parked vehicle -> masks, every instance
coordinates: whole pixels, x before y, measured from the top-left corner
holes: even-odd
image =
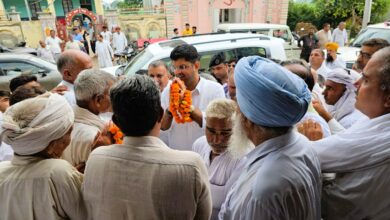
[[[390,22],[383,22],[385,23],[381,23],[367,26],[367,28],[361,30],[354,40],[351,43],[349,47],[341,47],[337,50],[343,60],[347,62],[347,68],[352,68],[352,66],[355,62],[357,60],[358,54],[363,43],[364,42],[370,39],[375,38],[381,38],[386,39],[389,43],[390,41]]]
[[[275,37],[283,39],[285,42],[285,47],[287,50],[290,46],[294,45],[294,38],[289,27],[290,26],[278,24],[256,23],[222,23],[224,24],[219,24],[217,27],[217,32],[224,33],[246,33],[263,34],[271,37]]]
[[[9,83],[11,79],[18,76],[22,74],[32,74],[37,76],[38,82],[48,90],[50,90],[58,85],[62,78],[60,74],[57,69],[57,66],[54,64],[46,61],[30,54],[2,53],[4,54],[0,54],[0,90],[9,90]]]
[[[183,44],[190,44],[196,47],[200,55],[200,70],[204,72],[208,72],[209,63],[212,57],[219,52],[224,52],[227,59],[244,57],[254,55],[280,60],[285,60],[286,58],[285,52],[283,48],[283,40],[258,34],[238,33],[216,34],[208,34],[185,37],[178,38],[151,44],[144,50],[134,57],[126,67],[109,68],[103,69],[106,71],[117,74],[134,74],[141,69],[147,70],[149,63],[156,60],[162,60],[170,67],[171,61],[169,57],[172,50],[177,46]]]
[[[2,45],[0,45],[0,53],[11,53],[26,54],[37,55],[37,53],[36,49],[28,47],[25,47],[25,42],[24,42],[13,48],[8,48]]]

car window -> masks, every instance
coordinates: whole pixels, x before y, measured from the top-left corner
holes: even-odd
[[[380,38],[385,39],[390,42],[390,30],[388,29],[371,28],[367,28],[367,29],[362,30],[353,42],[352,45],[354,47],[361,47],[363,42],[373,38]]]
[[[267,58],[266,50],[265,48],[259,47],[246,47],[244,48],[237,48],[236,51],[236,55],[239,60],[241,58],[244,57],[256,55]]]
[[[290,36],[287,29],[278,29],[273,31],[273,36],[279,38],[281,38],[287,42],[291,41]]]
[[[235,55],[234,50],[226,50],[224,51],[220,50],[218,51],[214,51],[200,52],[200,71],[203,72],[208,72],[209,70],[209,65],[212,58],[212,57],[218,53],[223,52],[227,61],[235,57]]]
[[[0,62],[1,74],[9,76],[16,75],[20,75],[21,73],[26,74],[30,73],[31,74],[37,74],[42,71],[47,71],[44,69],[29,63],[23,62]]]
[[[138,70],[142,69],[146,64],[150,60],[154,57],[153,56],[149,51],[145,50],[144,50],[141,52],[132,59],[126,68],[124,72],[125,75],[131,74],[135,74]]]

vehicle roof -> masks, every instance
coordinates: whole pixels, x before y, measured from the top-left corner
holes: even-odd
[[[54,64],[40,58],[30,54],[12,53],[0,53],[0,60],[28,60],[35,63],[39,63],[43,66],[49,69],[56,70],[57,70],[57,66]]]
[[[209,51],[212,45],[212,50],[225,49],[229,49],[229,47],[236,47],[240,45],[239,47],[243,47],[253,45],[253,40],[258,38],[258,45],[265,46],[271,46],[269,45],[276,42],[279,43],[283,43],[283,40],[276,38],[260,34],[242,33],[224,33],[222,34],[215,34],[203,35],[187,37],[172,39],[172,40],[163,41],[149,45],[147,49],[149,52],[155,56],[159,56],[159,54],[166,53],[170,53],[174,47],[185,43],[193,45],[198,48],[206,47]],[[225,44],[228,42],[233,44]],[[265,41],[263,44],[261,40]]]
[[[369,28],[375,28],[386,29],[390,29],[390,22],[382,22],[384,23],[380,23],[366,26]]]
[[[220,24],[216,27],[219,29],[268,29],[283,28],[283,29],[290,28],[286,25],[278,24],[258,23],[223,23],[225,24]]]

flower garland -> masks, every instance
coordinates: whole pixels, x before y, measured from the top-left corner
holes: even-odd
[[[109,128],[109,132],[112,134],[114,141],[115,139],[115,144],[122,144],[123,142],[123,138],[124,136],[120,129],[113,123],[112,122]]]
[[[189,90],[185,90],[184,93],[181,89],[179,84],[177,81],[173,81],[170,88],[170,103],[169,110],[177,123],[181,123],[192,122],[192,120],[190,116],[191,112],[191,108],[192,102],[191,93]],[[182,91],[184,99],[180,100]]]

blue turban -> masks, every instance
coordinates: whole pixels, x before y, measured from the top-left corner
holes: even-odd
[[[267,59],[257,56],[251,56],[242,59],[236,64],[234,77],[236,86],[236,95],[238,104],[242,113],[251,121],[257,125],[271,127],[289,127],[299,122],[306,112],[311,99],[311,94],[305,82],[300,78],[286,69],[275,63]]]

